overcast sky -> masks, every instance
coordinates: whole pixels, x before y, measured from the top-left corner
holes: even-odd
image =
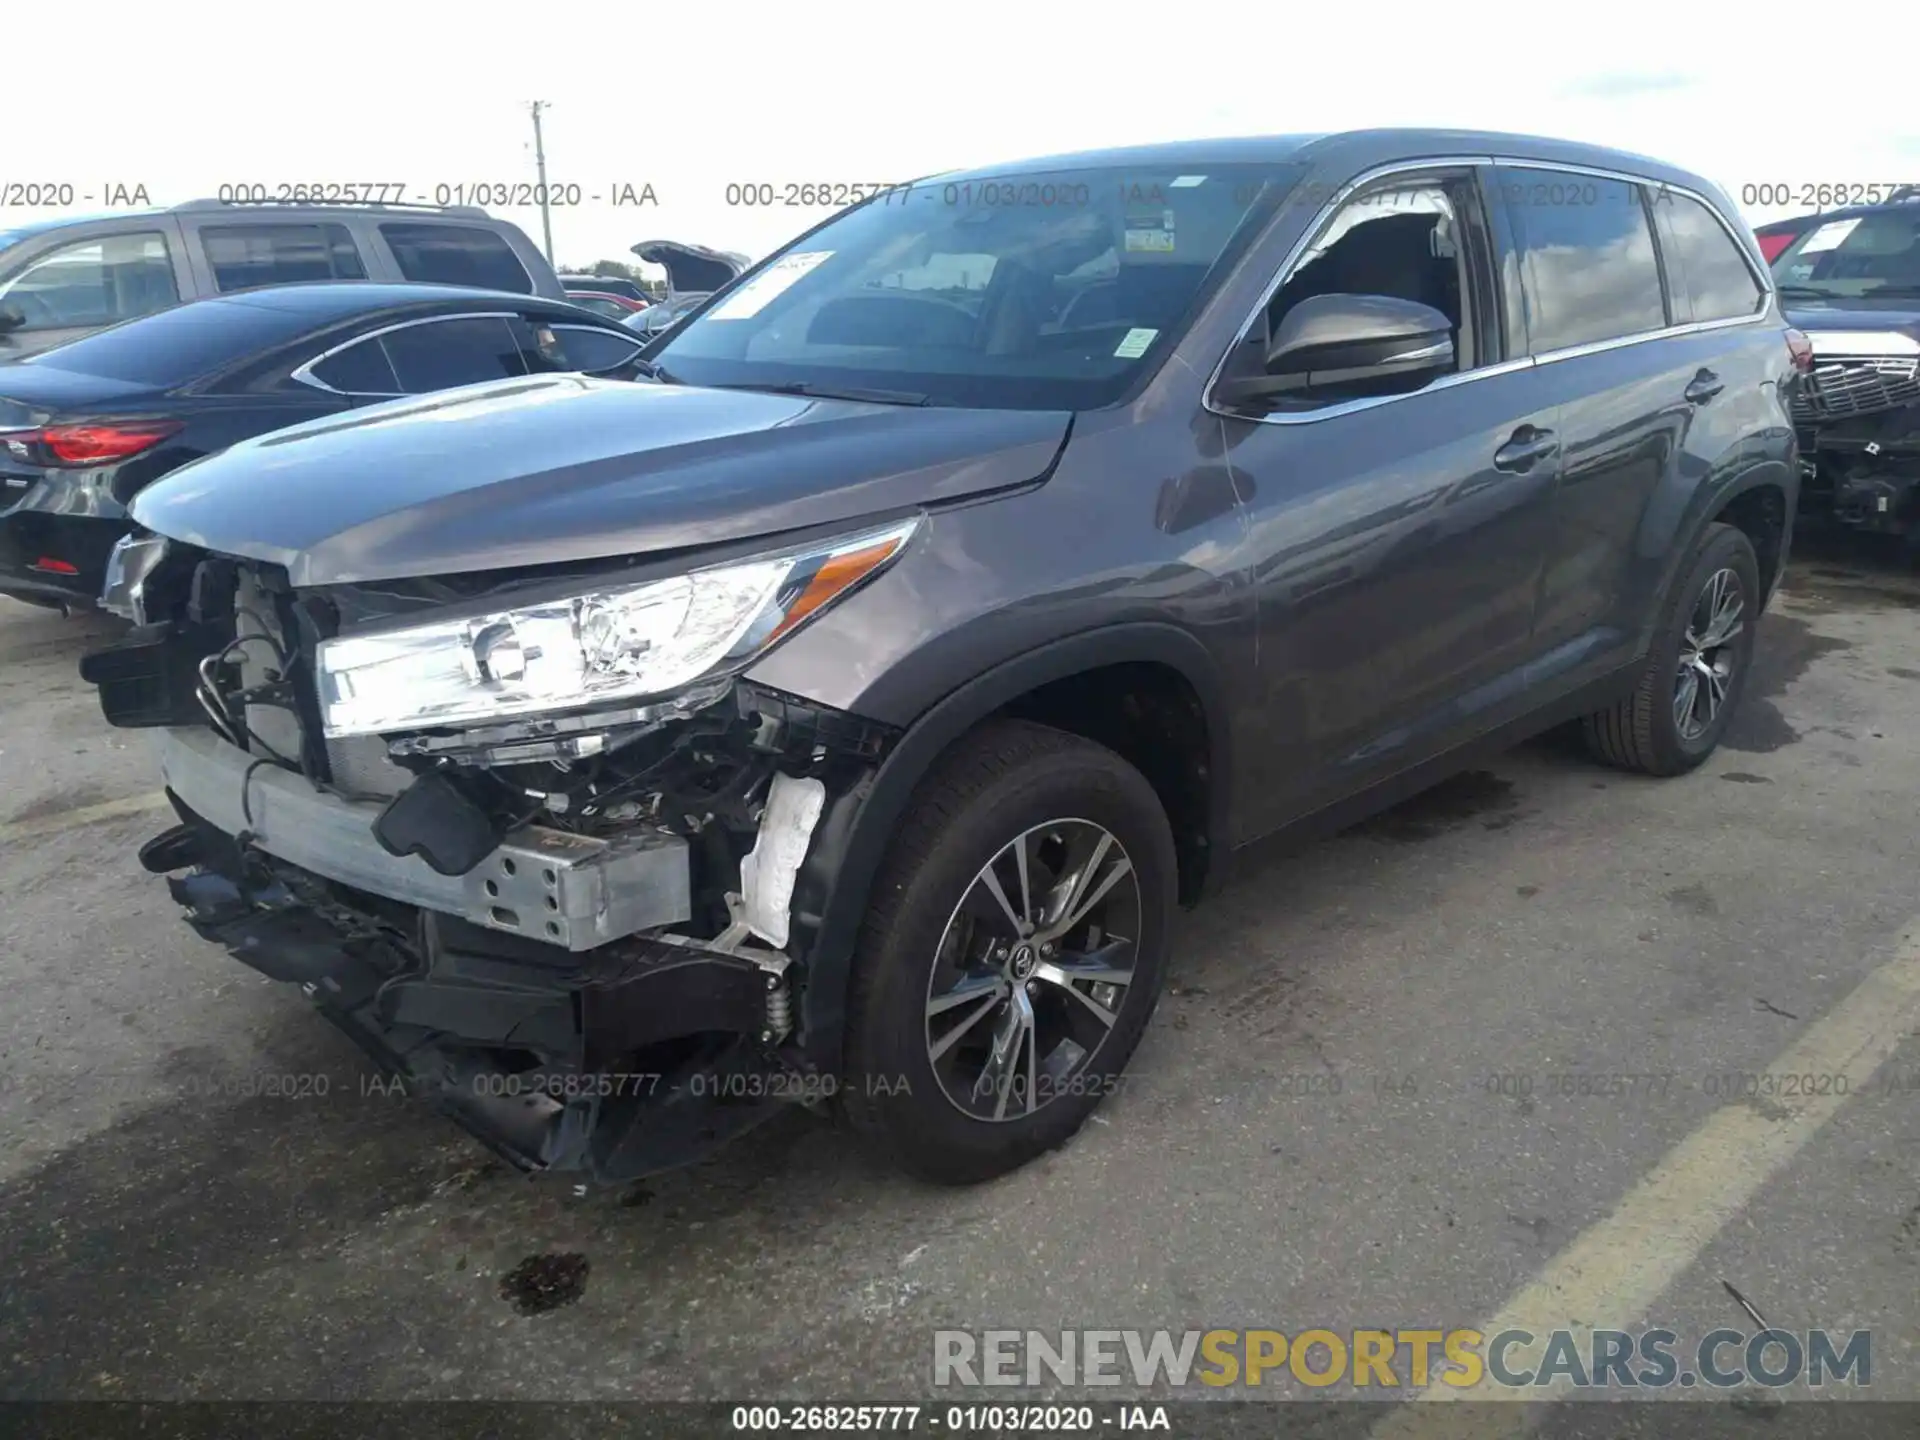
[[[1743,185],[1920,181],[1920,111],[1912,81],[1912,1],[1776,11],[1766,6],[1484,4],[1217,6],[974,0],[962,7],[838,0],[694,5],[341,3],[313,9],[197,2],[188,7],[96,8],[46,58],[9,67],[0,140],[0,182],[70,182],[78,211],[98,210],[107,185],[143,185],[158,205],[212,194],[225,183],[399,182],[428,199],[438,185],[531,182],[535,173],[528,100],[544,100],[549,182],[580,185],[584,203],[552,212],[556,257],[567,265],[628,256],[633,241],[664,236],[763,255],[826,212],[727,205],[729,183],[880,182],[1039,154],[1148,140],[1403,125],[1442,125],[1551,134],[1653,154],[1714,177],[1740,200]],[[658,204],[629,209],[609,203],[620,186],[651,187]],[[1750,223],[1802,212],[1802,205],[1748,205]],[[538,210],[500,210],[539,240]],[[0,209],[0,228],[48,210]]]

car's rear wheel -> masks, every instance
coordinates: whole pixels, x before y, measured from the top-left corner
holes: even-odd
[[[943,1183],[973,1183],[1000,1175],[1065,1142],[1117,1084],[1159,997],[1175,891],[1175,853],[1168,821],[1151,785],[1117,754],[1078,737],[1024,722],[997,722],[974,733],[938,764],[917,793],[878,882],[854,962],[842,1101],[847,1118],[890,1160],[914,1174]]]
[[[1678,775],[1699,766],[1718,746],[1743,694],[1750,668],[1762,596],[1755,553],[1746,535],[1732,525],[1710,525],[1677,588],[1633,691],[1612,706],[1585,717],[1583,735],[1595,756],[1617,767],[1658,776]]]

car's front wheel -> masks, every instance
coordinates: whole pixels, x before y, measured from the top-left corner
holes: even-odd
[[[842,1097],[848,1119],[894,1163],[928,1180],[969,1184],[998,1176],[1065,1142],[1118,1082],[1159,997],[1176,886],[1176,859],[1168,820],[1150,784],[1119,755],[1079,737],[1024,722],[998,722],[976,732],[940,761],[916,794],[876,888],[854,963]]]
[[[1698,766],[1716,749],[1735,711],[1748,679],[1762,597],[1756,556],[1748,537],[1734,526],[1710,525],[1680,582],[1633,691],[1615,704],[1585,718],[1585,737],[1594,755],[1612,765],[1657,776],[1679,775]]]

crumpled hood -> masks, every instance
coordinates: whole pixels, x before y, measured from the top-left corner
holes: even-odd
[[[200,548],[283,565],[296,586],[443,575],[659,552],[762,536],[1019,486],[1046,475],[1068,431],[1070,413],[913,407],[556,375],[504,380],[385,403],[272,432],[186,466],[144,489],[131,506],[138,524]]]

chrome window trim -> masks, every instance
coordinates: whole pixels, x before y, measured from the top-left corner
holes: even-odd
[[[1763,312],[1752,315],[1731,317],[1707,321],[1691,322],[1558,349],[1532,357],[1536,364],[1543,365],[1639,344],[1658,339],[1678,337],[1760,323],[1768,318]]]
[[[1470,382],[1654,340],[1766,322],[1775,298],[1770,271],[1756,271],[1752,257],[1711,199],[1687,187],[1626,172],[1584,165],[1535,159],[1481,155],[1426,158],[1390,162],[1363,172],[1344,185],[1321,207],[1234,333],[1234,338],[1213,369],[1203,390],[1203,410],[1223,418],[1249,423],[1287,425],[1307,424],[1406,400]],[[1311,245],[1356,191],[1391,177],[1472,166],[1536,169],[1586,175],[1683,194],[1703,204],[1730,236],[1763,294],[1753,314],[1677,324],[1518,358],[1441,377],[1416,391],[1335,403],[1307,412],[1256,416],[1216,405],[1215,392],[1233,350],[1291,275]]]
[[[594,334],[608,335],[632,344],[632,352],[622,360],[594,371],[582,370],[576,373],[595,375],[617,368],[631,360],[643,350],[647,342],[636,333],[617,324],[609,327],[589,326],[580,323],[563,321],[548,324],[544,327],[557,332],[564,330],[581,331]],[[615,335],[615,329],[625,333]]]
[[[310,373],[315,366],[353,347],[398,331],[422,326],[459,320],[497,318],[510,321],[522,317],[518,311],[498,312],[462,312],[455,314],[437,315],[396,322],[357,336],[332,347],[295,368],[290,374],[290,379],[329,394],[350,398],[403,398],[411,392],[347,392],[327,384]]]

